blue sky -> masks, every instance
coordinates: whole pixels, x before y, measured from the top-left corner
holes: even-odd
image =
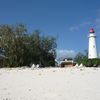
[[[73,56],[78,52],[82,52],[86,49],[88,48],[88,38],[89,30],[92,26],[94,28],[97,35],[98,36],[97,41],[98,50],[100,53],[100,44],[99,46],[100,40],[100,0],[0,0],[0,24],[12,24],[21,23],[26,24],[30,32],[31,32],[36,29],[40,29],[43,35],[48,35],[53,36],[57,38],[57,43],[58,47],[57,48],[57,52],[59,57],[64,56]]]

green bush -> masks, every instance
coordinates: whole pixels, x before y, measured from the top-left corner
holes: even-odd
[[[98,67],[100,64],[100,59],[88,59],[84,61],[83,64],[87,67]]]
[[[85,53],[83,53],[79,52],[75,57],[74,59],[76,63],[77,62],[79,64],[81,64],[81,62],[84,66],[89,67],[96,67],[100,66],[100,58],[96,59],[98,58],[94,59],[88,59],[88,52],[89,51],[85,50]]]

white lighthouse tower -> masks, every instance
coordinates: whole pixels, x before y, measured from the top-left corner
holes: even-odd
[[[91,59],[98,58],[97,48],[96,43],[96,37],[95,32],[93,28],[91,28],[90,31],[89,38],[89,42],[88,55],[88,59]]]

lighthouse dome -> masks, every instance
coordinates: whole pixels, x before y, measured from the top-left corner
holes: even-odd
[[[89,32],[91,33],[95,33],[94,29],[92,27]]]

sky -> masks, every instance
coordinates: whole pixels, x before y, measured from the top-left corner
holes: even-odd
[[[100,53],[100,44],[99,46],[100,40],[100,0],[0,0],[0,24],[11,24],[22,23],[26,25],[30,32],[34,31],[35,29],[39,29],[43,35],[48,36],[54,36],[57,40],[57,56],[58,58],[63,57],[73,57],[79,52],[84,52],[84,50],[88,49],[88,39],[89,31],[91,27],[94,28],[95,31],[97,36],[97,44],[99,55]]]

